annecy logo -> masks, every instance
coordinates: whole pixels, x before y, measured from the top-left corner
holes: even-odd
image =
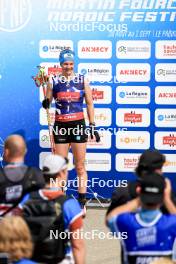
[[[0,30],[7,32],[13,32],[18,31],[25,27],[28,23],[31,17],[32,9],[30,0],[0,0]]]
[[[81,48],[81,52],[89,52],[100,53],[107,52],[109,48],[110,47],[100,47],[96,46],[98,47],[88,46],[90,47],[83,47]]]
[[[172,147],[176,146],[176,136],[173,135],[175,134],[171,134],[168,136],[164,136],[163,139],[163,145],[170,145],[168,146]]]
[[[159,96],[157,97],[162,98],[176,98],[176,93],[166,92],[168,93],[159,93]]]
[[[125,113],[124,116],[124,122],[128,122],[136,124],[134,123],[141,123],[142,121],[142,114],[136,114],[135,111],[131,111],[130,113]]]

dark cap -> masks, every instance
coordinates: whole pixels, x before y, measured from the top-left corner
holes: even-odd
[[[159,174],[155,173],[151,173],[147,175],[145,175],[145,177],[141,179],[140,184],[141,190],[140,197],[143,203],[146,204],[158,204],[162,203],[165,186],[165,181],[164,177]]]
[[[163,165],[166,160],[165,156],[157,150],[153,150],[149,149],[145,151],[144,151],[142,155],[140,156],[137,168],[136,169],[136,173],[139,177],[144,172],[152,172],[156,169],[161,169]]]

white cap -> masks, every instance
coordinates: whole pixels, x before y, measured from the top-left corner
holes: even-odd
[[[63,170],[67,168],[68,161],[63,157],[59,155],[49,154],[51,155],[46,156],[45,160],[44,158],[42,169],[44,174],[49,175],[50,175],[58,173]]]

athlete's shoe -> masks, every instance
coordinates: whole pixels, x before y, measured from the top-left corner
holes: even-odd
[[[87,210],[86,207],[86,200],[85,199],[83,200],[79,200],[80,206],[82,210],[82,217],[85,218]]]
[[[87,211],[85,203],[82,207],[82,214],[83,212],[82,217],[85,218],[86,217],[86,213]]]

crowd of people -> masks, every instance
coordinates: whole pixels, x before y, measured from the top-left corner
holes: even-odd
[[[68,175],[67,167],[69,161],[61,155],[55,154],[50,154],[43,160],[42,170],[27,166],[24,162],[26,151],[27,151],[24,139],[19,135],[11,135],[6,140],[4,146],[4,157],[6,164],[0,171],[0,213],[1,217],[0,224],[0,263],[13,263],[24,264],[41,263],[84,264],[86,259],[85,240],[80,236],[75,234],[81,232],[83,227],[84,215],[79,202],[75,199],[65,196],[63,185],[67,181]],[[160,257],[162,263],[173,263],[176,254],[176,212],[175,199],[169,179],[165,178],[162,169],[166,157],[157,150],[147,150],[140,156],[136,172],[137,180],[133,182],[129,182],[127,187],[118,187],[114,192],[112,196],[112,201],[106,213],[106,224],[113,234],[126,232],[127,236],[121,243],[122,252],[121,257],[121,264],[136,264],[138,263],[155,264]],[[59,234],[63,234],[62,238]],[[112,263],[116,263],[115,259]]]

